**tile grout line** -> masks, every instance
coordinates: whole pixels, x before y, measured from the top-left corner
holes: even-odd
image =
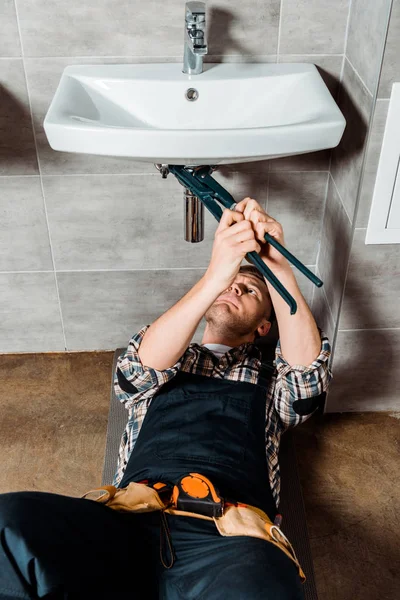
[[[144,176],[148,177],[150,176],[159,177],[159,173],[146,172],[132,173],[115,173],[112,172],[108,173],[65,173],[53,174],[31,175],[0,175],[0,178],[11,178],[34,177],[50,178],[53,177],[88,177],[92,176],[97,177],[109,177],[114,176],[135,177]],[[315,170],[305,170],[307,169],[299,170],[284,169],[280,170],[269,170],[270,173],[278,174],[301,173],[329,173],[329,170],[325,169]]]
[[[351,228],[353,224],[349,216],[346,208],[344,204],[340,193],[338,189],[335,181],[331,173],[330,176],[331,178],[337,193],[340,200],[340,202],[345,212],[345,213],[349,220],[350,226]]]
[[[353,0],[350,0],[346,26],[345,35],[344,45],[343,56],[346,57],[347,48],[348,44],[348,37],[350,25],[351,15],[352,10],[353,6]]]
[[[317,57],[342,57],[344,53],[310,53],[304,52],[306,53],[282,53],[282,56],[298,56]]]
[[[349,268],[350,262],[350,258],[352,247],[354,234],[353,227],[353,222],[351,221],[343,202],[341,195],[338,189],[335,180],[330,172],[330,177],[332,181],[339,198],[340,204],[349,220],[350,227],[351,233],[349,249],[349,254],[345,271],[345,276],[337,310],[337,318],[336,323],[334,319],[333,320],[334,330],[333,334],[332,347],[332,354],[331,358],[332,362],[332,366],[335,356],[336,343],[338,337],[339,325],[345,292],[347,280],[347,275]],[[331,311],[332,319],[333,317],[332,307],[329,307]]]
[[[324,207],[323,212],[321,230],[321,234],[322,234],[324,223],[327,207],[328,198],[329,184],[330,176],[333,180],[332,171],[331,173],[332,165],[333,153],[334,149],[331,149],[329,160],[328,172],[326,192]],[[323,291],[327,306],[332,318],[333,329],[335,328],[335,324],[330,304],[328,301],[324,287],[323,286]],[[341,75],[335,100],[338,105],[342,82],[341,84]],[[322,242],[321,240],[319,250],[316,262],[316,267],[319,273],[319,259],[321,250]],[[344,60],[344,53],[343,56],[342,66],[343,68]],[[320,277],[320,274],[317,275]],[[315,289],[314,294],[315,296]]]
[[[350,0],[347,19],[344,42],[343,54],[343,58],[340,76],[340,84],[342,84],[343,78],[344,68],[346,56],[347,47],[348,41],[348,37],[350,22],[351,13],[352,5],[352,0]]]
[[[282,23],[283,5],[283,0],[280,0],[280,12],[279,17],[278,32],[277,49],[276,54],[277,58],[276,62],[279,63],[280,61],[279,56],[280,58],[280,54],[281,34]]]
[[[329,314],[331,318],[332,325],[333,331],[335,327],[335,322],[330,304],[327,297],[326,292],[325,286],[323,286],[320,288],[323,294],[326,304],[328,308]],[[319,278],[321,278],[321,274],[317,265],[316,266],[316,273]]]
[[[39,177],[39,175],[31,175],[21,174],[19,175],[0,175],[0,179],[3,178],[13,178],[30,177]]]
[[[346,56],[345,58],[355,73],[365,89],[372,98],[373,98],[373,95],[364,81],[348,57]]]
[[[192,271],[199,270],[199,271],[207,269],[208,265],[203,267],[157,267],[142,269],[131,269],[127,268],[123,269],[100,269],[102,268],[94,269],[60,269],[55,272],[59,273],[81,273],[114,272],[137,272],[160,271]],[[53,273],[53,270],[34,270],[30,271],[0,271],[0,275],[5,274],[5,275],[12,274],[21,274],[44,273]],[[311,269],[317,266],[313,264],[311,265],[305,265],[306,267]]]
[[[17,24],[21,47],[22,60],[25,82],[27,93],[31,119],[32,133],[34,141],[40,181],[44,211],[46,222],[53,270],[54,281],[56,290],[61,325],[65,352],[67,349],[66,338],[60,299],[56,270],[54,255],[52,244],[47,210],[44,191],[43,184],[40,160],[34,123],[31,99],[26,70],[25,61],[24,50],[20,26],[19,13],[17,4],[17,0],[15,0],[15,7]]]
[[[329,170],[325,169],[319,169],[309,170],[305,169],[301,170],[284,169],[278,170],[270,169],[269,173],[278,174],[300,173],[328,173],[329,175]],[[291,156],[291,155],[287,157],[281,157],[284,158],[291,158]],[[275,159],[269,159],[272,161]],[[292,155],[292,156],[296,156],[297,155]]]
[[[268,214],[269,197],[270,181],[270,170],[268,167],[267,180],[267,189],[266,193],[265,212]]]
[[[315,264],[316,269],[319,271],[318,267],[320,254],[321,253],[322,237],[323,228],[326,211],[328,193],[329,185],[329,180],[330,170],[328,170],[327,175],[326,187],[325,188],[324,203],[320,223],[320,237],[318,249]],[[315,290],[316,286],[313,286],[311,301],[311,306],[313,306],[316,289]],[[332,152],[331,150],[330,160],[331,160]],[[320,277],[319,273],[317,277]]]
[[[335,321],[331,307],[327,297],[326,291],[323,285],[322,290],[325,300],[326,304],[328,308],[331,319],[332,327],[333,331],[335,328]]]
[[[47,178],[52,177],[80,177],[93,176],[98,177],[105,176],[147,176],[159,176],[159,173],[146,172],[132,173],[115,173],[112,172],[108,173],[66,173],[34,175],[0,175],[0,178],[9,178],[32,177],[43,177]]]
[[[151,64],[154,59],[177,58],[177,63],[182,59],[181,55],[157,55],[153,56],[145,55],[105,55],[101,56],[89,55],[49,56],[26,56],[26,60],[63,60],[94,59],[96,60],[101,59],[107,60],[112,59],[146,59],[146,62],[133,63],[139,65]],[[210,54],[206,57],[247,57],[251,58],[268,57],[275,57],[278,53],[266,54]],[[283,53],[282,56],[338,57],[343,56],[343,53],[306,53]],[[20,60],[22,56],[1,56],[0,60]],[[203,64],[209,64],[207,61]]]
[[[338,332],[349,332],[366,331],[370,332],[379,331],[400,331],[400,327],[381,327],[379,328],[369,328],[349,329],[338,329]]]

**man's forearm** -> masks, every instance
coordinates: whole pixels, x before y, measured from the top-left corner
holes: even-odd
[[[290,310],[288,305],[268,281],[266,281],[274,307],[278,323],[280,342],[282,354],[287,362],[292,365],[300,365],[307,366],[318,357],[321,347],[321,339],[317,326],[310,310],[305,300],[300,291],[294,273],[288,263],[278,271],[275,270],[274,273],[287,290],[294,298],[297,304],[297,312],[293,315],[290,314]]]
[[[146,331],[139,348],[138,353],[143,365],[160,370],[164,370],[174,365],[186,350],[201,320],[208,309],[222,292],[215,283],[203,276],[186,295],[154,322]]]

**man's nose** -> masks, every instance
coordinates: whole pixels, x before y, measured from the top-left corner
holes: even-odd
[[[242,290],[240,285],[238,283],[234,283],[230,286],[229,290],[233,290],[235,294],[240,295],[242,294]]]

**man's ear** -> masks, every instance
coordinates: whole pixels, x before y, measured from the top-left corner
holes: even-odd
[[[270,321],[266,320],[265,320],[256,330],[259,336],[262,337],[266,336],[269,332],[271,328],[272,324]]]

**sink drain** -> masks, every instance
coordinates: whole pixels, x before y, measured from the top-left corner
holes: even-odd
[[[192,88],[189,88],[185,93],[185,95],[186,99],[190,101],[194,101],[198,99],[199,93],[196,89]]]

